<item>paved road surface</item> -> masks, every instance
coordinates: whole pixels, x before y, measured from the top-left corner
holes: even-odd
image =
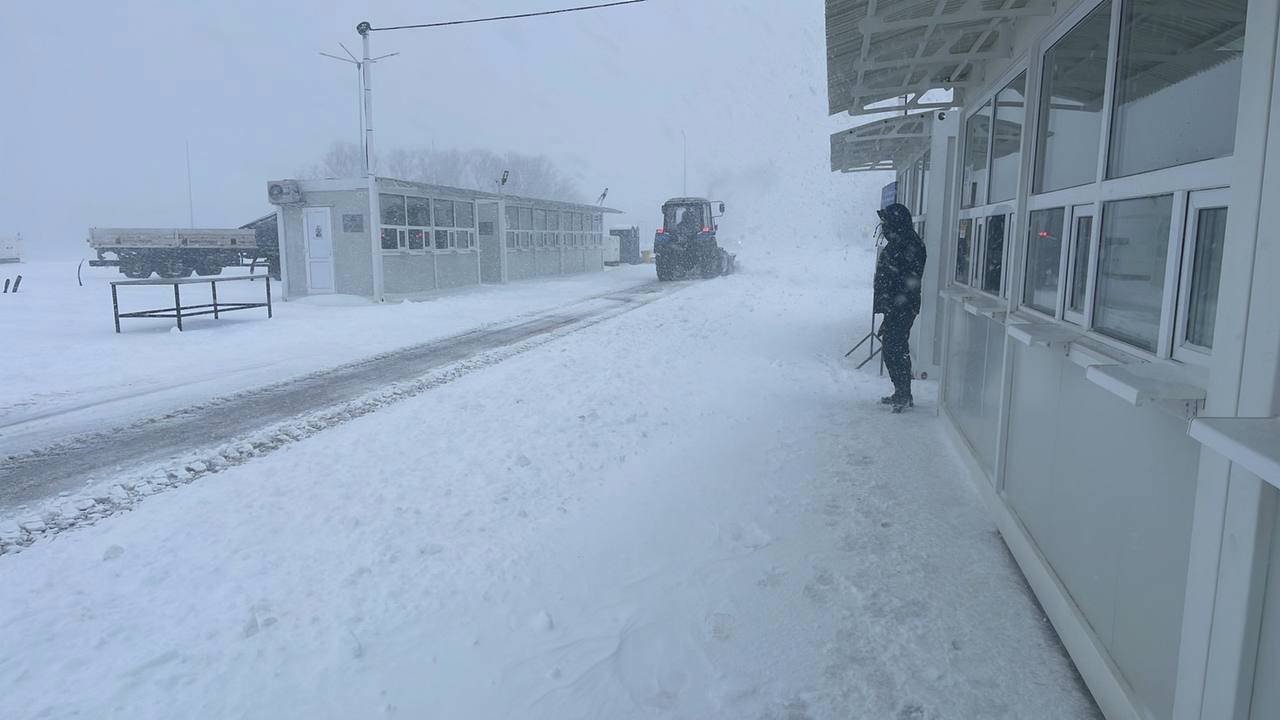
[[[449,365],[489,352],[559,332],[574,332],[655,301],[685,285],[650,283],[585,301],[532,317],[378,355],[364,360],[241,393],[125,426],[68,439],[59,445],[0,459],[0,514],[21,505],[37,502],[134,467],[152,464],[205,447],[221,445],[278,422],[355,399],[390,384],[412,380]]]

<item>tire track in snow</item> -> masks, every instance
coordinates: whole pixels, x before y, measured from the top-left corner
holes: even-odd
[[[584,300],[577,305],[609,299],[623,304],[572,313],[556,310],[514,323],[477,329],[422,345],[413,346],[233,396],[222,398],[121,428],[72,439],[66,443],[0,461],[0,503],[11,516],[20,503],[39,505],[39,509],[19,514],[18,521],[0,524],[0,555],[20,551],[40,539],[129,510],[146,497],[245,462],[354,419],[645,306],[688,285],[655,283]],[[96,476],[102,483],[73,495],[68,489]],[[387,378],[413,378],[391,383]]]

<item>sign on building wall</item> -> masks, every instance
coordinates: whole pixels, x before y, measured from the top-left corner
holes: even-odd
[[[881,188],[881,210],[897,202],[897,181],[894,181]]]

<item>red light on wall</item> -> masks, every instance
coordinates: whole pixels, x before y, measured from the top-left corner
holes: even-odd
[[[1046,231],[1039,231],[1038,236],[1042,238],[1049,237],[1050,233]]]
[[[703,226],[702,231],[704,233],[708,233],[711,231],[710,227]]]
[[[658,235],[661,235],[665,233],[665,229],[660,227],[656,231]]]

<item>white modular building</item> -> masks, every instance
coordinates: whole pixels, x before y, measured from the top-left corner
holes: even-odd
[[[826,0],[830,112],[861,116],[863,123],[831,137],[833,170],[896,172],[899,199],[912,209],[929,251],[924,304],[912,347],[920,367],[938,369],[941,410],[1006,542],[1104,714],[1113,719],[1256,720],[1280,718],[1280,419],[1280,220],[1280,0]]]
[[[367,178],[275,181],[268,183],[268,199],[280,208],[277,217],[284,298],[333,293],[376,296],[378,288],[386,299],[414,298],[464,286],[603,270],[604,246],[603,215],[620,212],[600,206],[523,197],[377,177],[378,214],[371,218]]]

